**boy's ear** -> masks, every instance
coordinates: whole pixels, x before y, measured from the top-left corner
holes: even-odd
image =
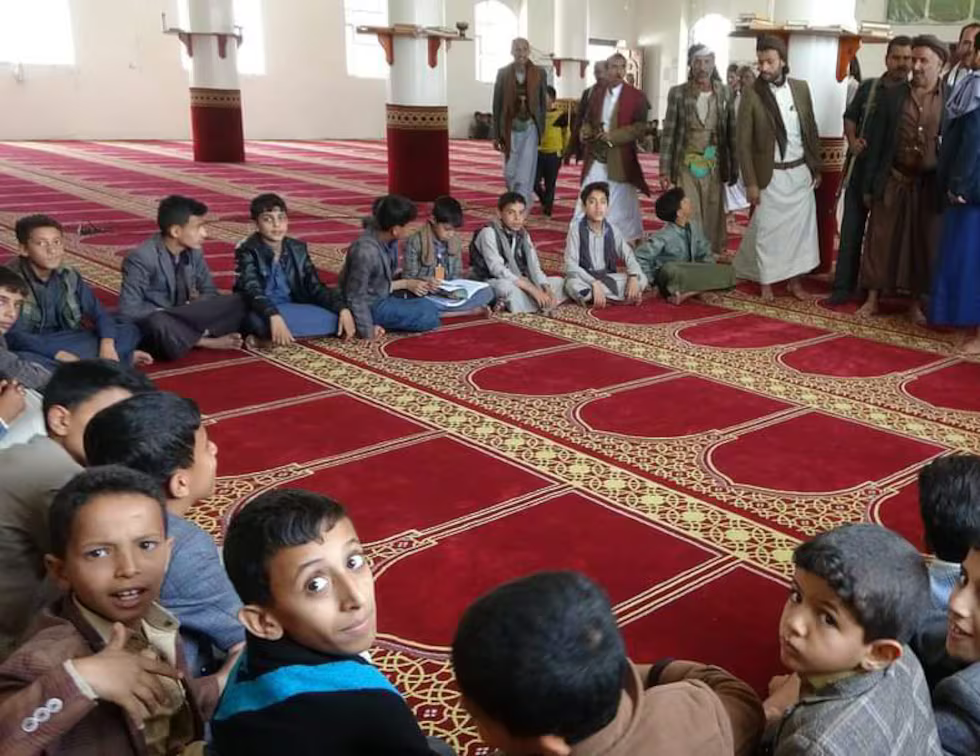
[[[238,619],[251,634],[257,637],[272,641],[280,640],[284,634],[283,628],[274,615],[266,608],[252,604],[246,604],[238,611]]]
[[[903,651],[902,644],[893,639],[879,639],[871,643],[865,656],[860,665],[864,671],[869,672],[886,667],[901,658]]]
[[[49,408],[46,419],[50,433],[58,437],[63,438],[67,436],[71,421],[71,411],[66,407],[62,405],[54,405]]]
[[[184,498],[190,494],[190,478],[189,471],[182,469],[178,469],[170,478],[167,483],[166,490],[167,497],[172,500],[179,500]]]
[[[64,560],[51,554],[44,554],[44,563],[48,574],[55,582],[61,590],[66,592],[71,588],[65,573],[65,564]]]

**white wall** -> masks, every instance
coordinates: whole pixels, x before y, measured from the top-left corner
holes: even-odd
[[[161,34],[160,10],[176,20],[175,0],[70,0],[76,50],[75,67],[25,66],[22,81],[16,80],[8,65],[0,64],[0,139],[185,139],[189,137],[188,75],[180,63],[178,39]],[[347,76],[342,0],[263,0],[267,75],[242,77],[246,137],[256,139],[378,138],[383,135],[386,82]],[[644,50],[645,89],[657,118],[664,114],[667,88],[683,78],[688,30],[699,17],[713,11],[731,16],[746,10],[766,11],[769,0],[590,0],[591,37],[620,40]],[[473,111],[491,108],[492,85],[476,82],[474,42],[455,43],[448,56],[448,96],[451,136],[466,136]],[[536,49],[549,54],[554,43],[553,12],[555,0],[505,0],[524,20],[524,30]],[[474,28],[474,0],[446,0],[446,25],[465,20]],[[868,75],[881,71],[884,46],[864,46],[859,58]],[[858,18],[877,21],[884,17],[886,0],[858,0]],[[958,27],[920,26],[896,29],[910,33],[930,31],[949,41],[957,37]],[[732,60],[753,59],[753,42],[739,39],[732,44]]]

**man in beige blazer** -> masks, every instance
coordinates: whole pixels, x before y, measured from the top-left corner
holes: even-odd
[[[787,280],[789,292],[801,300],[807,297],[798,278],[818,266],[819,254],[814,190],[820,181],[819,140],[809,88],[805,81],[788,78],[787,48],[779,37],[763,36],[757,42],[759,76],[754,85],[743,92],[736,129],[736,150],[748,200],[756,209],[734,262],[737,277],[761,283],[763,301],[773,301],[772,284]]]

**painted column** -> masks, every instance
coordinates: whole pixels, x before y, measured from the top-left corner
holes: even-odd
[[[559,100],[572,100],[577,103],[588,83],[588,43],[590,32],[589,0],[555,0],[554,13],[554,34],[555,46],[553,57],[555,68],[555,88]]]
[[[440,39],[397,35],[393,39],[387,104],[386,108],[389,192],[403,195],[417,201],[429,201],[450,192],[448,112],[446,74],[446,47]],[[389,24],[393,26],[400,24],[425,27],[445,27],[444,0],[388,0]]]
[[[821,184],[816,193],[817,216],[820,245],[820,272],[829,272],[835,259],[837,238],[836,194],[841,181],[846,153],[846,141],[843,135],[843,113],[846,107],[846,83],[837,79],[840,38],[832,36],[818,36],[795,30],[791,32],[789,46],[790,76],[807,81],[811,93],[820,140]],[[778,25],[788,21],[806,21],[812,26],[836,26],[855,27],[856,0],[776,0],[774,21]]]
[[[182,37],[191,59],[191,77],[190,86],[192,131],[195,162],[245,162],[241,96],[237,65],[237,39],[234,33],[233,0],[189,0],[189,34]]]

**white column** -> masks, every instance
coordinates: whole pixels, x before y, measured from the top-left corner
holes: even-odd
[[[441,43],[437,55],[437,64],[435,68],[429,67],[429,42],[427,38],[396,36],[394,40],[394,62],[390,70],[388,85],[388,100],[390,104],[413,106],[447,106],[446,62],[447,54],[445,43]],[[388,0],[389,25],[406,24],[428,27],[435,26],[445,26],[444,0]]]
[[[218,32],[230,34],[234,28],[233,0],[189,0],[189,30],[192,34],[193,53],[191,57],[191,87],[224,90],[236,90],[240,89],[237,65],[237,45],[235,39],[227,39],[225,46],[225,58],[220,57],[218,37],[200,33],[205,32]]]
[[[836,78],[839,42],[837,38],[807,35],[805,31],[794,31],[790,37],[789,52],[790,76],[808,81],[812,97],[820,137],[843,137],[842,115],[846,107],[847,82],[838,82]],[[855,25],[856,0],[776,0],[774,21],[779,24],[789,21],[806,21],[813,26],[833,26],[840,25],[851,28]]]
[[[584,77],[578,60],[588,60],[588,43],[590,32],[590,21],[589,0],[555,0],[554,13],[554,58],[561,61],[561,75],[555,77],[555,86],[559,99],[577,99],[588,85],[590,72],[587,67]]]

